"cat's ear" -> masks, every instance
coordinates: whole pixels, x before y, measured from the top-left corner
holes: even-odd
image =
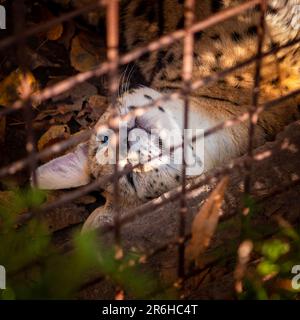
[[[81,143],[71,152],[63,156],[56,158],[41,166],[37,168],[36,173],[37,180],[37,184],[38,188],[50,190],[72,188],[77,187],[88,184],[90,180],[90,177],[88,167],[88,143]]]

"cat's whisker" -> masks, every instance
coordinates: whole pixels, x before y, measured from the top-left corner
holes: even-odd
[[[121,89],[120,99],[121,97],[121,100],[124,93],[124,89],[126,82],[126,77],[128,69],[128,64],[127,64],[123,74]]]
[[[135,64],[133,64],[131,68],[129,73],[127,82],[126,91],[128,91],[130,86],[130,82],[133,75],[134,74]]]

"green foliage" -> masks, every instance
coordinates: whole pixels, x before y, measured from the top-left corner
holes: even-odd
[[[93,275],[100,274],[110,278],[116,285],[123,288],[128,294],[141,299],[151,292],[155,291],[160,284],[141,271],[138,264],[139,254],[127,254],[121,259],[115,260],[115,249],[101,246],[99,238],[95,233],[75,234],[73,238],[73,248],[69,253],[63,254],[52,244],[51,237],[46,226],[38,219],[32,219],[25,225],[17,227],[16,222],[20,212],[24,212],[29,209],[36,210],[43,202],[45,198],[45,193],[32,189],[25,191],[17,191],[8,193],[0,201],[0,265],[5,266],[7,273],[7,290],[0,290],[0,299],[60,299],[75,298],[80,287]]]
[[[252,227],[251,222],[254,215],[258,213],[260,209],[251,196],[247,195],[245,195],[243,201],[244,199],[244,207],[246,211],[246,215],[245,212],[241,214],[241,238],[244,239],[252,238],[257,236],[257,234],[256,229]]]
[[[289,252],[290,247],[288,243],[284,242],[279,239],[275,239],[268,241],[264,242],[262,246],[262,250],[261,250],[264,257],[269,260],[274,262],[278,260],[280,257],[288,252]]]
[[[293,289],[291,285],[294,274],[291,273],[293,266],[300,264],[300,233],[291,226],[286,223],[281,223],[277,232],[273,229],[273,235],[272,239],[262,240],[263,235],[270,234],[270,230],[265,229],[262,231],[256,226],[252,225],[251,217],[258,212],[258,207],[253,200],[247,198],[244,202],[249,209],[249,217],[243,219],[244,226],[241,238],[247,237],[253,241],[255,250],[254,254],[257,262],[254,269],[249,270],[244,280],[244,288],[243,293],[239,295],[239,299],[257,299],[261,300],[272,299],[298,299],[300,291]]]
[[[74,234],[72,240],[73,249],[69,252],[64,254],[51,242],[51,236],[46,225],[38,218],[32,219],[22,226],[17,225],[19,215],[28,211],[39,213],[38,208],[46,200],[46,194],[38,190],[27,190],[2,193],[0,200],[0,265],[5,266],[7,273],[7,290],[0,290],[0,299],[75,299],[82,285],[95,276],[102,275],[109,279],[116,287],[124,289],[127,297],[144,298],[151,298],[153,292],[160,292],[160,289],[164,289],[160,282],[142,270],[139,263],[140,255],[136,253],[127,253],[120,259],[116,259],[116,253],[113,247],[104,246],[96,233]],[[248,271],[243,282],[243,292],[239,295],[239,299],[296,299],[300,293],[291,288],[292,268],[300,262],[300,232],[287,224],[281,224],[279,230],[266,240],[262,238],[264,234],[270,235],[270,230],[261,230],[252,224],[252,216],[258,213],[258,207],[250,198],[246,199],[249,210],[248,215],[243,217],[240,222],[242,226],[241,239],[252,239],[254,246],[253,256],[256,262]],[[231,257],[235,255],[237,248],[235,240],[227,244],[226,249],[222,248],[220,252],[213,252],[218,257]],[[167,294],[163,294],[158,298],[168,298],[173,296],[173,292]],[[239,224],[238,220],[233,224]]]

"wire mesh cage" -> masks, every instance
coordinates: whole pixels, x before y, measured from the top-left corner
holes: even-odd
[[[107,60],[92,70],[78,73],[51,86],[47,86],[34,94],[25,86],[22,98],[14,102],[10,108],[3,108],[0,112],[1,117],[9,115],[18,110],[24,110],[24,118],[27,130],[26,158],[15,161],[0,169],[0,177],[11,176],[28,167],[31,173],[33,186],[39,186],[35,174],[39,160],[61,153],[69,148],[89,139],[94,129],[87,130],[68,139],[54,144],[38,152],[35,145],[35,135],[32,125],[33,118],[32,105],[46,101],[67,91],[84,82],[104,75],[108,75],[108,89],[111,105],[117,110],[117,100],[119,84],[119,68],[132,62],[146,54],[161,50],[181,41],[183,48],[182,69],[181,73],[182,87],[178,90],[165,93],[157,99],[142,107],[138,107],[128,112],[127,117],[133,117],[152,108],[158,108],[162,102],[181,98],[184,102],[184,112],[182,119],[184,129],[188,128],[190,105],[190,94],[199,88],[213,84],[240,69],[251,65],[255,66],[251,107],[246,111],[205,130],[202,139],[210,136],[223,129],[238,125],[243,122],[249,122],[247,155],[213,172],[213,174],[205,173],[193,184],[188,184],[185,159],[182,164],[181,173],[182,179],[179,187],[141,205],[121,214],[119,195],[119,179],[139,166],[139,164],[126,166],[120,169],[118,156],[114,165],[114,174],[106,175],[94,180],[85,186],[72,191],[49,203],[44,204],[38,211],[33,211],[20,215],[19,224],[24,224],[37,215],[47,212],[99,188],[103,183],[113,182],[114,212],[114,221],[101,228],[101,234],[113,233],[117,250],[122,250],[122,240],[121,231],[124,225],[128,225],[138,217],[154,211],[177,199],[181,199],[178,209],[179,224],[176,238],[171,241],[151,250],[143,256],[145,260],[171,247],[177,248],[178,261],[176,287],[182,289],[189,278],[197,276],[203,269],[186,270],[185,254],[186,244],[191,240],[191,233],[186,231],[186,218],[189,204],[187,198],[189,193],[200,188],[206,183],[220,180],[238,167],[243,169],[245,174],[244,185],[244,194],[251,194],[251,174],[252,170],[255,129],[259,116],[262,112],[298,95],[299,89],[260,104],[260,87],[262,59],[268,57],[297,44],[299,39],[288,41],[284,45],[271,47],[269,51],[263,51],[263,45],[266,34],[265,16],[268,9],[266,0],[250,0],[229,8],[220,10],[203,20],[196,22],[195,11],[196,0],[184,0],[184,21],[183,28],[164,35],[158,39],[124,54],[119,54],[120,41],[119,36],[119,0],[102,0],[96,1],[31,28],[24,29],[24,16],[22,16],[24,1],[18,0],[15,4],[15,34],[0,41],[0,49],[4,50],[9,47],[15,45],[19,63],[25,79],[27,67],[21,56],[27,39],[60,23],[64,22],[101,7],[106,11],[106,34]],[[196,34],[255,8],[260,10],[260,20],[257,29],[257,51],[255,55],[234,65],[198,79],[193,79],[194,51],[195,42],[194,38]],[[119,132],[114,120],[121,120],[123,116],[115,112],[112,118],[108,120],[105,126],[114,131],[118,137]],[[82,288],[86,288],[103,280],[102,276],[86,283]],[[185,146],[181,144],[172,146],[172,150],[181,147],[183,160],[187,151]],[[65,244],[64,250],[69,251],[69,244]],[[198,136],[193,136],[192,141],[196,140]]]

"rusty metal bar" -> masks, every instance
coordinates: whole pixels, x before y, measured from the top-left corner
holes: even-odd
[[[106,18],[107,32],[107,59],[114,67],[109,73],[109,92],[111,99],[111,105],[113,106],[114,110],[113,120],[118,118],[117,100],[118,88],[118,71],[119,49],[118,51],[119,43],[119,0],[112,0],[107,3],[107,14]],[[112,129],[114,130],[114,141],[113,141],[115,153],[114,176],[113,180],[114,184],[113,197],[114,195],[114,215],[115,233],[116,251],[116,256],[119,254],[118,251],[121,250],[120,241],[120,227],[119,223],[120,213],[119,180],[118,172],[119,160],[119,130],[118,125],[113,125]],[[115,123],[115,121],[110,121],[111,123]]]
[[[251,184],[252,158],[254,145],[255,127],[257,123],[258,119],[258,107],[260,92],[261,69],[262,63],[262,52],[264,39],[266,30],[265,21],[265,17],[267,6],[267,0],[261,0],[260,7],[260,20],[258,29],[257,46],[257,52],[258,60],[256,61],[254,79],[254,83],[252,100],[252,104],[250,107],[250,122],[249,127],[248,154],[249,159],[250,159],[246,165],[246,173],[244,183],[244,190],[245,194],[250,194]]]
[[[21,76],[20,87],[21,94],[21,98],[24,104],[23,112],[26,126],[26,137],[27,135],[26,149],[29,159],[30,157],[29,166],[29,172],[32,179],[33,186],[36,186],[36,176],[35,172],[37,165],[36,153],[35,140],[34,130],[32,126],[33,117],[33,113],[31,105],[29,101],[31,90],[28,78],[28,67],[26,61],[23,56],[23,52],[25,51],[26,43],[26,39],[19,36],[17,44],[17,60],[20,67]],[[24,0],[16,0],[13,4],[13,16],[15,21],[14,28],[14,32],[16,36],[20,34],[25,28],[26,18],[26,8]]]
[[[194,33],[189,31],[195,20],[195,0],[185,0],[184,5],[184,25],[186,32],[183,43],[183,59],[182,74],[183,86],[182,90],[184,98],[183,126],[182,139],[182,184],[179,218],[179,223],[178,238],[179,242],[178,251],[178,280],[177,282],[179,287],[183,287],[183,280],[185,272],[185,246],[184,239],[185,235],[187,207],[186,196],[186,150],[187,148],[185,138],[187,128],[188,130],[189,120],[188,122],[189,112],[190,98],[192,80],[193,64],[194,40]]]
[[[119,0],[111,0],[107,2],[106,26],[107,30],[107,61],[112,64],[113,67],[108,74],[109,78],[109,92],[113,109],[113,115],[109,122],[109,125],[114,124],[110,127],[114,130],[114,135],[112,143],[114,147],[115,160],[113,178],[113,196],[114,200],[113,204],[114,214],[114,227],[115,249],[115,259],[121,259],[123,256],[123,252],[121,244],[120,215],[120,207],[119,173],[119,129],[118,125],[119,121],[113,121],[119,117],[117,103],[118,90],[119,86],[118,80],[119,42]],[[117,286],[116,288],[115,297],[116,300],[123,299],[124,295],[123,289]]]

